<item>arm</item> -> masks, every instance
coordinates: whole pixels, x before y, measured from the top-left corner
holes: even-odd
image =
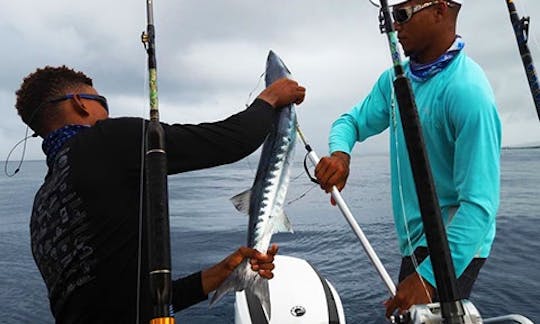
[[[202,123],[197,125],[183,124],[165,125],[166,141],[169,174],[172,174],[226,164],[234,162],[250,154],[260,146],[269,131],[274,119],[274,110],[270,104],[261,99],[256,99],[248,109],[231,116],[224,120],[212,123]]]
[[[315,170],[315,175],[320,183],[321,188],[327,192],[331,192],[333,186],[336,186],[339,191],[343,189],[346,183],[349,173],[350,159],[350,155],[354,146],[357,141],[363,141],[369,137],[379,133],[388,127],[389,119],[389,94],[393,90],[387,86],[392,84],[388,80],[388,73],[384,73],[375,85],[369,95],[359,104],[352,108],[349,112],[342,115],[332,124],[329,138],[330,156],[321,158]],[[336,205],[332,198],[332,204]]]
[[[215,166],[234,162],[248,155],[257,149],[263,142],[272,125],[275,115],[275,109],[293,103],[300,103],[304,100],[305,89],[292,80],[286,79],[280,79],[264,90],[252,104],[249,108],[222,121],[211,123],[203,123],[196,125],[164,125],[166,134],[166,143],[169,167],[169,173],[176,173]]]
[[[187,277],[173,281],[173,306],[175,311],[181,310],[206,299],[209,293],[216,289],[233,271],[236,267],[240,265],[245,258],[249,258],[252,270],[258,272],[260,276],[269,279],[273,277],[272,271],[274,267],[273,261],[278,249],[277,245],[272,245],[265,255],[253,249],[246,247],[241,247],[220,262],[209,268],[200,272],[195,273]]]

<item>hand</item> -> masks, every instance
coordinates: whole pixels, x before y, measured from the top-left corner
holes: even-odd
[[[329,157],[324,157],[320,160],[315,169],[315,175],[319,182],[321,188],[327,193],[331,192],[334,185],[340,191],[344,188],[349,174],[350,157],[347,153],[341,152],[335,152]],[[337,205],[332,196],[331,201],[332,205]]]
[[[245,258],[249,258],[252,270],[257,272],[263,277],[269,279],[273,277],[272,271],[275,267],[273,263],[274,257],[277,253],[278,249],[278,246],[274,244],[268,249],[266,254],[263,254],[254,249],[246,247],[241,247],[236,251],[224,260],[228,271],[232,272],[238,265],[240,265]]]
[[[292,103],[299,104],[303,102],[305,95],[306,88],[298,85],[296,81],[285,78],[277,80],[269,86],[259,94],[258,98],[263,100],[269,103],[275,108],[279,108],[283,107]]]
[[[254,249],[246,247],[241,247],[217,264],[202,272],[202,284],[204,293],[207,294],[214,290],[242,263],[245,258],[249,258],[250,260],[251,269],[259,273],[259,275],[267,279],[271,279],[273,275],[272,271],[275,267],[273,263],[275,254],[276,255],[279,247],[274,244],[268,249],[266,254],[263,254]]]
[[[273,275],[272,271],[275,267],[274,262],[274,257],[277,253],[278,247],[275,243],[268,249],[266,254],[264,254],[257,252],[254,257],[251,257],[250,261],[251,267],[253,271],[257,271],[261,277],[268,279],[272,279]]]
[[[424,280],[427,290],[427,292],[422,283],[421,278],[418,273],[415,272],[407,277],[398,285],[395,297],[391,298],[384,303],[386,310],[386,317],[390,317],[397,308],[400,314],[404,313],[407,310],[414,305],[431,303],[431,298],[434,294],[435,290],[428,282]]]

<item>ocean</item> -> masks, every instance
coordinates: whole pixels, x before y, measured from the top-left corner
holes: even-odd
[[[540,149],[510,149],[502,151],[501,202],[497,223],[497,234],[491,256],[482,269],[470,299],[485,318],[510,314],[521,314],[540,324],[540,216]],[[294,256],[308,260],[337,290],[342,301],[348,323],[385,323],[383,302],[388,296],[387,290],[364,252],[360,243],[337,208],[330,205],[328,196],[312,184],[303,171],[301,146],[298,147],[285,210],[294,225],[295,233],[281,233],[273,236],[273,241],[280,246],[280,254]],[[174,277],[186,275],[215,264],[246,241],[247,218],[235,210],[229,201],[230,197],[250,187],[256,170],[258,157],[252,156],[234,164],[169,177],[172,256]],[[52,323],[45,286],[32,258],[29,241],[29,219],[33,197],[45,174],[45,163],[41,161],[26,161],[21,170],[15,177],[0,176],[0,323]],[[354,215],[392,278],[396,281],[400,261],[391,213],[390,199],[388,155],[359,155],[353,157],[351,174],[343,195]],[[176,317],[179,323],[234,323],[234,294],[230,294],[210,309],[206,301],[178,313]]]

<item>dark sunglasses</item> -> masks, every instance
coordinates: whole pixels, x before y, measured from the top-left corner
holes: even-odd
[[[444,3],[450,4],[446,1],[436,0],[438,1],[432,1],[417,5],[392,9],[392,15],[395,22],[399,24],[403,24],[411,19],[413,15],[425,9],[437,4]]]
[[[51,104],[60,102],[65,100],[69,100],[72,99],[77,96],[80,98],[90,100],[98,101],[108,113],[109,111],[107,101],[105,97],[103,96],[91,94],[67,94],[67,95],[57,98],[51,100],[47,102],[47,104]]]

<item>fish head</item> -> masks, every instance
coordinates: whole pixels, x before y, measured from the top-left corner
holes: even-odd
[[[277,80],[286,77],[290,77],[291,73],[279,56],[274,52],[270,50],[267,58],[265,78],[266,86],[270,85]]]

